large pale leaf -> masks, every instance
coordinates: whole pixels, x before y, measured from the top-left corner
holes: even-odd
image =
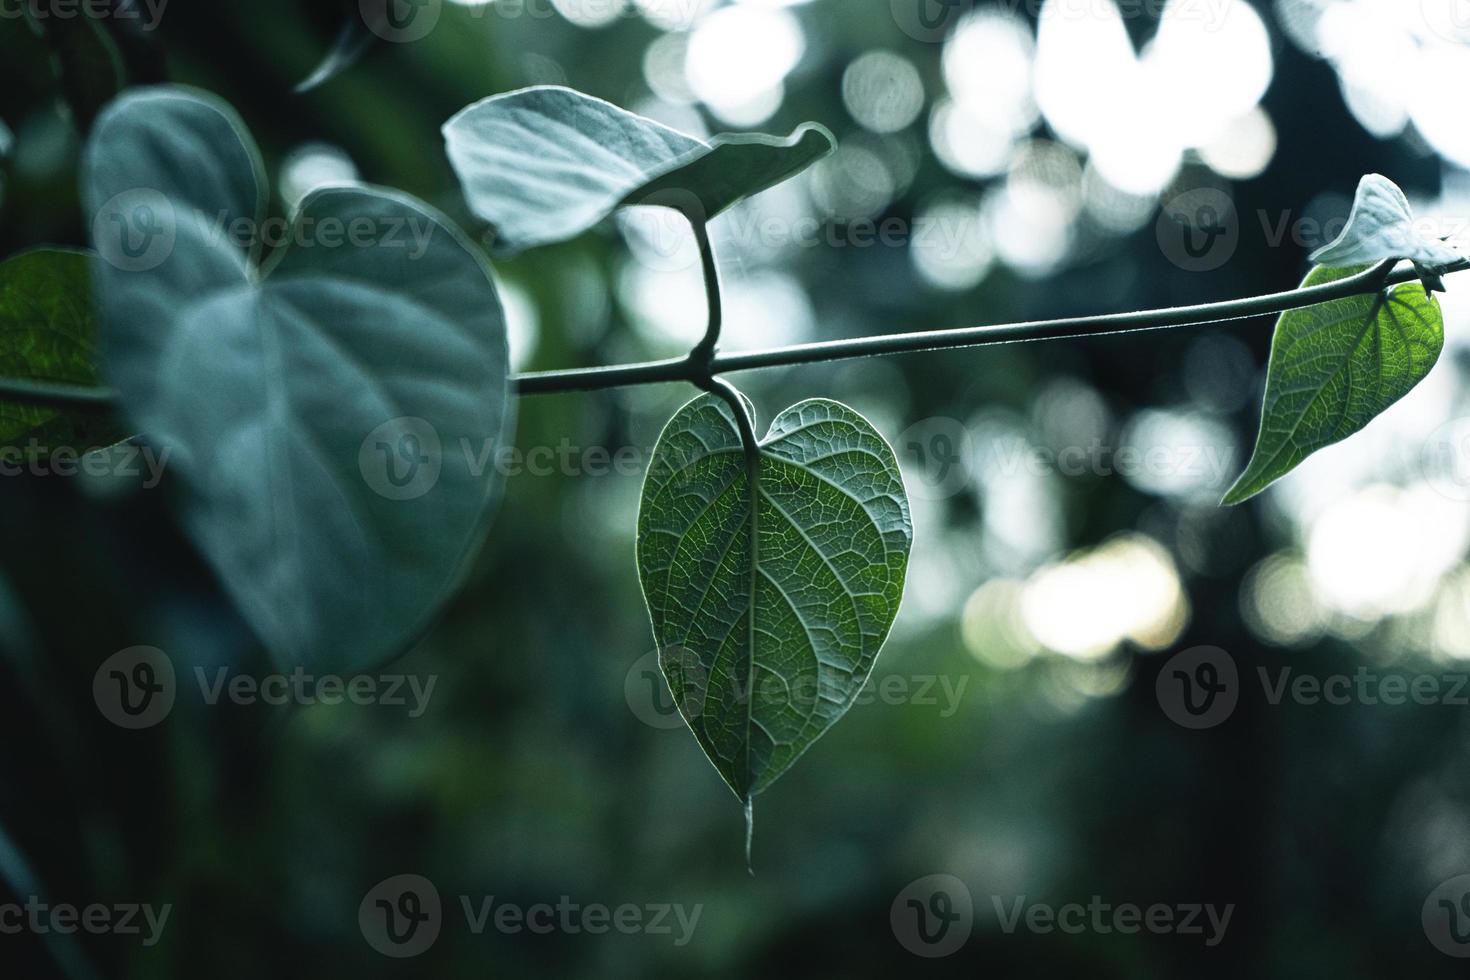
[[[1236,504],[1250,498],[1293,469],[1309,455],[1360,430],[1422,380],[1436,363],[1443,345],[1443,322],[1439,304],[1417,283],[1407,283],[1381,295],[1354,296],[1282,314],[1273,337],[1260,430],[1249,466],[1224,497],[1225,504]],[[1360,273],[1365,267],[1341,269],[1315,268],[1303,283],[1304,288],[1328,283]]]
[[[186,487],[185,522],[241,609],[281,662],[340,672],[366,668],[396,653],[415,638],[446,597],[483,532],[497,489],[495,467],[476,464],[507,430],[507,365],[503,316],[488,268],[474,246],[435,211],[398,192],[357,187],[322,190],[304,200],[284,250],[265,271],[236,242],[260,224],[262,195],[256,150],[232,112],[214,100],[174,88],[125,95],[99,118],[84,160],[84,188],[100,253],[98,294],[104,326],[104,367],[145,437],[168,448]]]
[[[638,525],[638,565],[663,669],[676,703],[706,754],[738,797],[746,801],[767,787],[848,710],[867,679],[900,605],[912,535],[907,499],[893,451],[865,419],[840,403],[821,399],[802,402],[777,416],[761,445],[758,489],[752,495],[740,435],[728,405],[705,395],[679,410],[659,438],[644,487]]]
[[[621,205],[646,203],[687,206],[708,220],[737,202],[796,174],[833,150],[832,138],[825,129],[809,123],[785,139],[756,134],[719,136],[709,144],[598,99],[563,87],[538,86],[484,99],[455,114],[444,126],[447,151],[472,210],[495,227],[497,250],[512,251],[569,239],[591,227]]]
[[[1415,223],[1408,201],[1398,186],[1382,175],[1370,174],[1361,179],[1346,227],[1336,240],[1313,254],[1311,260],[1314,264],[1338,268],[1370,265],[1388,259],[1411,260],[1430,269],[1442,268],[1461,259],[1458,252],[1423,232]]]
[[[92,265],[96,258],[80,251],[41,249],[16,255],[0,263],[0,377],[88,386],[97,384],[96,322],[91,296]],[[121,436],[103,415],[63,411],[43,406],[0,403],[0,446],[20,445],[34,440],[41,450],[86,450]]]

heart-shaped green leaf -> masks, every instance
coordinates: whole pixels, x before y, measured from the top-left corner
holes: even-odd
[[[1261,492],[1317,450],[1344,439],[1358,431],[1411,390],[1434,367],[1443,346],[1443,320],[1438,302],[1414,281],[1382,294],[1353,296],[1282,314],[1277,324],[1269,360],[1262,419],[1254,453],[1248,467],[1224,497],[1224,504],[1237,504]],[[1303,283],[1303,288],[1333,282],[1362,272],[1368,266],[1341,269],[1315,268]]]
[[[0,377],[88,386],[97,385],[96,321],[91,296],[92,266],[96,258],[80,251],[41,249],[18,254],[0,264]],[[66,449],[80,452],[115,440],[122,435],[111,421],[103,415],[68,412],[42,406],[0,403],[0,445],[13,445],[23,437],[34,440],[40,450]]]
[[[475,247],[434,210],[397,192],[359,187],[320,190],[305,199],[268,271],[259,269],[242,242],[259,243],[263,201],[257,152],[234,114],[219,102],[175,88],[132,92],[110,106],[94,128],[84,164],[84,187],[99,251],[99,306],[104,327],[104,367],[148,439],[168,448],[186,487],[185,523],[245,615],[281,662],[341,672],[367,668],[399,652],[418,635],[446,597],[482,536],[498,486],[495,467],[484,465],[508,427],[506,340],[502,313],[488,267]]]
[[[757,493],[751,494],[740,433],[729,406],[714,396],[702,396],[679,410],[657,442],[644,487],[638,525],[639,570],[663,669],[677,704],[704,751],[737,796],[746,802],[766,788],[847,711],[867,679],[900,606],[912,534],[908,504],[896,458],[885,440],[862,416],[833,400],[806,400],[778,415],[761,445]]]
[[[819,125],[807,124],[785,139],[757,134],[719,136],[709,144],[593,97],[562,87],[541,85],[485,99],[457,113],[444,125],[447,152],[473,211],[496,227],[496,250],[509,252],[569,239],[590,228],[620,206],[640,203],[671,204],[694,209],[707,221],[739,201],[799,173],[834,149],[831,135]]]
[[[1361,179],[1346,227],[1338,238],[1311,256],[1312,263],[1337,268],[1370,265],[1388,259],[1411,260],[1430,269],[1442,268],[1458,261],[1461,257],[1457,251],[1420,231],[1416,226],[1406,197],[1398,186],[1382,175],[1370,174]]]

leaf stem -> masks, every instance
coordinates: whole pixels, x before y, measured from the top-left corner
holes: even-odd
[[[1315,306],[1352,296],[1368,294],[1422,278],[1411,264],[1382,263],[1355,275],[1323,285],[1222,302],[1136,312],[882,335],[704,356],[704,340],[689,356],[619,365],[525,373],[512,377],[515,392],[521,396],[599,390],[673,382],[696,383],[705,376],[852,358],[1112,334],[1215,323]],[[115,407],[115,395],[110,390],[19,379],[0,380],[0,400],[84,411],[108,411]],[[706,263],[706,286],[712,302],[710,321],[717,333],[720,320],[717,279],[708,274],[712,261],[707,248],[702,248]],[[1470,270],[1470,258],[1437,271],[1446,274]]]
[[[745,616],[747,624],[747,656],[745,687],[746,696],[745,777],[749,779],[749,750],[755,676],[756,610],[756,597],[758,593],[760,532],[759,497],[761,451],[749,405],[732,383],[720,377],[707,377],[698,382],[709,392],[725,401],[731,409],[741,436],[746,466],[746,484],[749,496],[747,519],[749,564],[747,569],[749,600]],[[753,876],[752,850],[753,844],[753,787],[747,785],[743,801],[746,824],[746,870]]]
[[[107,412],[115,409],[117,397],[111,389],[31,379],[0,379],[0,396],[6,402],[26,405],[61,408],[81,412]]]
[[[693,230],[701,257],[703,276],[707,299],[708,319],[705,335],[690,353],[690,358],[707,364],[712,364],[720,337],[722,325],[722,304],[717,263],[709,237],[706,221],[693,211],[684,211]]]
[[[716,354],[707,366],[712,375],[852,358],[984,346],[995,344],[1093,336],[1216,323],[1304,308],[1358,295],[1371,294],[1421,277],[1411,264],[1399,269],[1392,259],[1346,278],[1317,286],[1216,303],[1144,311],[974,327],[913,332],[804,344],[756,351]],[[629,386],[673,380],[697,381],[698,364],[689,357],[615,367],[523,374],[514,379],[519,394],[528,395]],[[1470,258],[1439,271],[1446,274],[1470,269]]]

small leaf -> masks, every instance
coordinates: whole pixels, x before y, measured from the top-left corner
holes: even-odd
[[[444,126],[447,151],[473,212],[496,227],[496,249],[513,251],[565,240],[586,231],[621,205],[669,203],[681,195],[708,220],[743,199],[801,172],[834,148],[829,132],[809,123],[785,139],[756,134],[720,136],[709,144],[608,103],[564,87],[539,86],[485,99],[457,113]]]
[[[1348,221],[1341,235],[1333,242],[1314,253],[1310,258],[1314,264],[1336,268],[1371,265],[1388,259],[1411,260],[1430,269],[1439,269],[1459,261],[1461,257],[1458,252],[1444,243],[1424,235],[1417,229],[1406,197],[1397,185],[1383,176],[1372,174],[1362,177]]]
[[[1270,355],[1260,431],[1249,466],[1224,497],[1223,504],[1237,504],[1261,492],[1317,450],[1352,436],[1412,389],[1434,367],[1443,346],[1443,321],[1438,302],[1416,283],[1406,283],[1384,294],[1355,296],[1284,313],[1277,324]],[[1329,283],[1360,273],[1365,267],[1342,269],[1315,268],[1303,283],[1303,288]]]
[[[185,486],[184,522],[235,601],[280,662],[337,672],[366,669],[396,654],[416,638],[453,588],[467,558],[479,546],[499,485],[495,467],[483,464],[508,429],[506,330],[495,287],[480,253],[436,211],[398,192],[364,187],[326,188],[307,197],[270,269],[260,269],[236,240],[260,228],[262,195],[257,152],[233,113],[218,101],[175,88],[137,90],[116,101],[98,120],[84,159],[84,189],[102,262],[98,274],[106,371],[147,438],[167,451]]]
[[[893,450],[865,419],[840,403],[818,399],[803,402],[779,414],[762,444],[757,494],[751,494],[740,434],[730,408],[718,398],[703,395],[676,413],[659,438],[644,487],[638,525],[638,564],[662,667],[680,711],[712,763],[739,798],[746,801],[766,788],[847,711],[866,681],[900,606],[912,534],[907,498]]]
[[[91,298],[92,256],[75,250],[41,249],[18,254],[0,264],[0,377],[86,386],[98,385],[95,316]],[[81,451],[116,441],[122,434],[111,420],[99,414],[66,412],[42,406],[0,403],[0,445],[13,446],[23,435],[45,450],[64,448]]]
[[[296,86],[294,91],[298,94],[304,94],[317,88],[349,69],[381,38],[369,28],[362,15],[354,13],[347,18],[327,54],[310,75]]]

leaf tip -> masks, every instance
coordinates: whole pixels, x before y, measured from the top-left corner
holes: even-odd
[[[1255,496],[1255,492],[1248,492],[1238,483],[1228,489],[1219,502],[1220,507],[1233,507],[1238,505]]]
[[[752,858],[753,850],[753,795],[747,794],[743,803],[746,829],[745,844],[745,854],[747,871],[751,878],[755,877]]]

